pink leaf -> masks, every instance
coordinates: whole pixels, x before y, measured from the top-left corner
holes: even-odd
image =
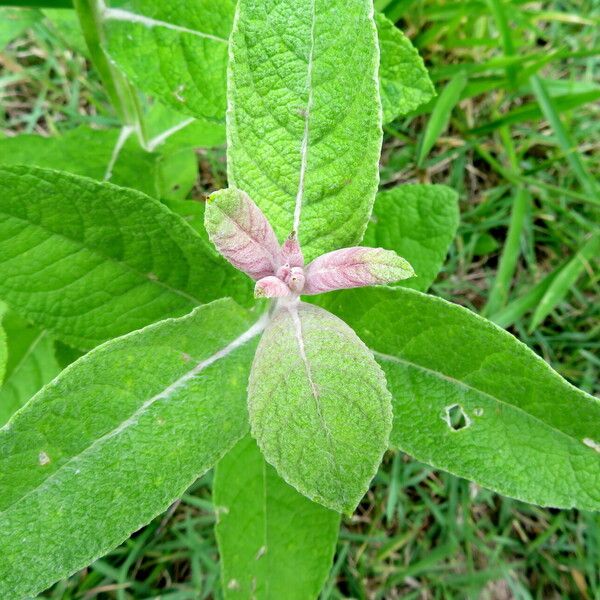
[[[256,283],[254,292],[255,298],[271,298],[284,297],[291,294],[290,290],[284,282],[275,276],[269,276],[261,279]]]
[[[295,232],[292,232],[281,247],[281,264],[291,267],[304,267],[304,257],[297,239]]]
[[[352,247],[331,252],[316,258],[305,270],[306,282],[302,294],[311,295],[341,289],[390,283],[413,276],[414,272],[409,263],[394,252],[380,248]]]
[[[279,265],[280,247],[275,234],[269,222],[258,206],[250,198],[247,194],[234,188],[230,188],[213,193],[208,200],[205,215],[205,227],[211,240],[221,255],[237,268],[257,280],[275,273]]]

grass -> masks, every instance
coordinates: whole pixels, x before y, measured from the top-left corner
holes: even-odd
[[[460,191],[462,223],[444,270],[432,292],[484,313],[508,328],[543,357],[567,379],[591,393],[599,394],[600,286],[597,256],[583,257],[574,278],[560,271],[587,246],[599,220],[600,94],[600,2],[596,0],[553,0],[542,2],[511,0],[377,0],[377,6],[397,21],[417,45],[430,68],[440,95],[430,106],[387,127],[382,163],[382,187],[418,180],[445,183]],[[501,497],[455,477],[434,470],[403,455],[389,453],[372,488],[353,517],[344,521],[333,571],[322,598],[509,599],[600,598],[600,516],[583,512],[542,509]],[[213,532],[214,516],[210,502],[211,474],[198,481],[175,506],[106,557],[47,592],[44,597],[62,599],[220,598],[219,567]],[[82,56],[70,50],[56,29],[40,21],[0,52],[0,93],[4,107],[0,127],[7,135],[26,132],[52,134],[84,123],[103,126],[115,123],[98,80]],[[224,181],[224,154],[203,151],[197,196]],[[534,314],[541,302],[548,309],[538,324]]]

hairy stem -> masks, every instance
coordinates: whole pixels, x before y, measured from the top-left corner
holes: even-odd
[[[135,131],[142,147],[146,147],[146,139],[140,104],[135,90],[122,73],[114,66],[110,62],[103,48],[104,40],[104,33],[102,27],[103,14],[106,8],[103,0],[74,0],[74,4],[86,43],[90,52],[91,59],[99,74],[110,99],[124,126],[131,128]]]

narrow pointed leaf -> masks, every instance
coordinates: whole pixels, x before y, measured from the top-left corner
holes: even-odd
[[[363,242],[365,246],[382,247],[394,251],[407,260],[413,268],[416,276],[406,280],[400,281],[397,285],[425,291],[430,287],[442,267],[459,222],[458,199],[456,192],[442,185],[404,185],[382,192],[377,195],[372,218],[367,228]]]
[[[388,284],[413,276],[414,272],[410,264],[403,258],[392,251],[379,248],[355,247],[334,251],[320,256],[307,266],[306,273],[306,283],[302,294],[318,294],[330,291],[349,288]]]
[[[255,279],[260,279],[274,274],[277,268],[280,251],[279,243],[269,222],[259,208],[247,194],[234,188],[228,188],[212,194],[208,200],[205,213],[205,226],[209,236],[219,253],[238,269]]]
[[[167,508],[200,475],[209,468],[247,432],[246,382],[261,322],[230,300],[224,300],[200,307],[184,318],[167,320],[99,346],[66,369],[54,382],[44,388],[0,430],[0,583],[0,598],[16,598],[37,594],[53,582],[68,575],[97,559]]]
[[[461,71],[450,80],[444,88],[437,99],[429,120],[418,148],[417,163],[420,168],[422,166],[426,158],[439,136],[444,133],[448,125],[452,111],[458,103],[460,99],[460,95],[467,83],[468,79],[465,73]]]
[[[388,19],[382,13],[375,13],[375,22],[377,26],[381,58],[379,71],[381,98],[383,110],[384,123],[387,123],[414,110],[434,97],[435,91],[422,59],[408,38]]]
[[[15,411],[22,406],[44,385],[56,376],[61,370],[55,356],[54,341],[47,330],[40,330],[34,327],[16,315],[9,313],[3,322],[7,334],[8,356],[7,370],[4,383],[0,388],[0,426],[4,424]]]
[[[267,215],[281,240],[296,230],[307,261],[325,252],[359,242],[370,214],[378,183],[378,166],[381,143],[381,113],[377,75],[379,56],[372,0],[272,0],[266,3],[258,0],[240,0],[231,40],[231,60],[229,65],[228,158],[229,183],[248,193]]]
[[[600,253],[600,233],[594,233],[583,245],[577,253],[563,268],[550,285],[537,305],[533,315],[530,330],[536,329],[550,313],[565,297],[573,287],[579,277],[586,267],[590,267],[590,261],[598,260]]]
[[[135,84],[173,108],[199,118],[222,120],[225,114],[226,102],[226,72],[228,57],[228,41],[235,9],[235,0],[179,0],[168,2],[161,0],[132,0],[125,9],[110,9],[105,12],[104,26],[107,40],[107,50],[110,56]]]
[[[338,535],[340,519],[339,514],[309,500],[283,481],[272,467],[266,463],[253,439],[247,435],[216,465],[213,489],[213,497],[217,514],[216,533],[220,552],[223,589],[226,600],[253,598],[260,600],[283,598],[287,600],[304,600],[316,598],[330,571]]]
[[[335,510],[351,513],[367,490],[386,448],[391,424],[391,410],[390,397],[383,374],[367,348],[344,322],[318,307],[301,303],[280,309],[272,319],[260,342],[253,365],[248,390],[249,409],[252,432],[267,461],[276,468],[280,476],[309,498]]]
[[[600,509],[600,401],[573,387],[528,348],[508,333],[468,310],[440,299],[402,288],[344,291],[323,299],[325,305],[349,323],[373,351],[384,370],[394,398],[394,424],[391,443],[422,461],[478,483],[502,494],[535,504],[563,508]]]
[[[166,317],[185,314],[198,305],[224,295],[247,298],[251,295],[249,281],[206,250],[203,241],[188,225],[159,202],[137,192],[54,171],[25,167],[0,167],[0,295],[18,312],[42,327],[49,329],[66,342],[83,349]]]

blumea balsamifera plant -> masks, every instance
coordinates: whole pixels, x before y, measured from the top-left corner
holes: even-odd
[[[153,115],[100,137],[79,134],[48,141],[15,138],[1,160],[22,165],[0,166],[0,297],[10,310],[1,323],[8,336],[7,381],[0,391],[0,486],[0,598],[27,598],[100,558],[169,507],[205,472],[215,466],[213,491],[224,597],[231,598],[317,598],[333,561],[341,513],[351,513],[371,483],[385,449],[399,451],[511,497],[546,506],[600,510],[600,401],[571,386],[515,337],[467,309],[425,293],[440,270],[458,223],[457,194],[443,186],[409,184],[378,193],[382,125],[430,100],[434,91],[421,59],[408,40],[366,0],[180,0],[175,3],[135,0],[118,10],[93,0],[76,0],[97,63],[110,78],[118,64],[132,81],[187,117],[158,110],[162,128],[130,157],[127,137],[135,131],[142,142]],[[214,194],[207,204],[173,201],[171,187],[155,184],[152,148],[167,157],[182,144],[186,149],[209,123],[222,133],[226,116],[228,189]],[[30,366],[43,365],[25,385],[14,367],[12,338],[29,327],[34,329]],[[84,355],[61,371],[53,351],[55,339]],[[5,335],[0,330],[0,373],[7,358]],[[94,138],[102,152],[90,151]]]

